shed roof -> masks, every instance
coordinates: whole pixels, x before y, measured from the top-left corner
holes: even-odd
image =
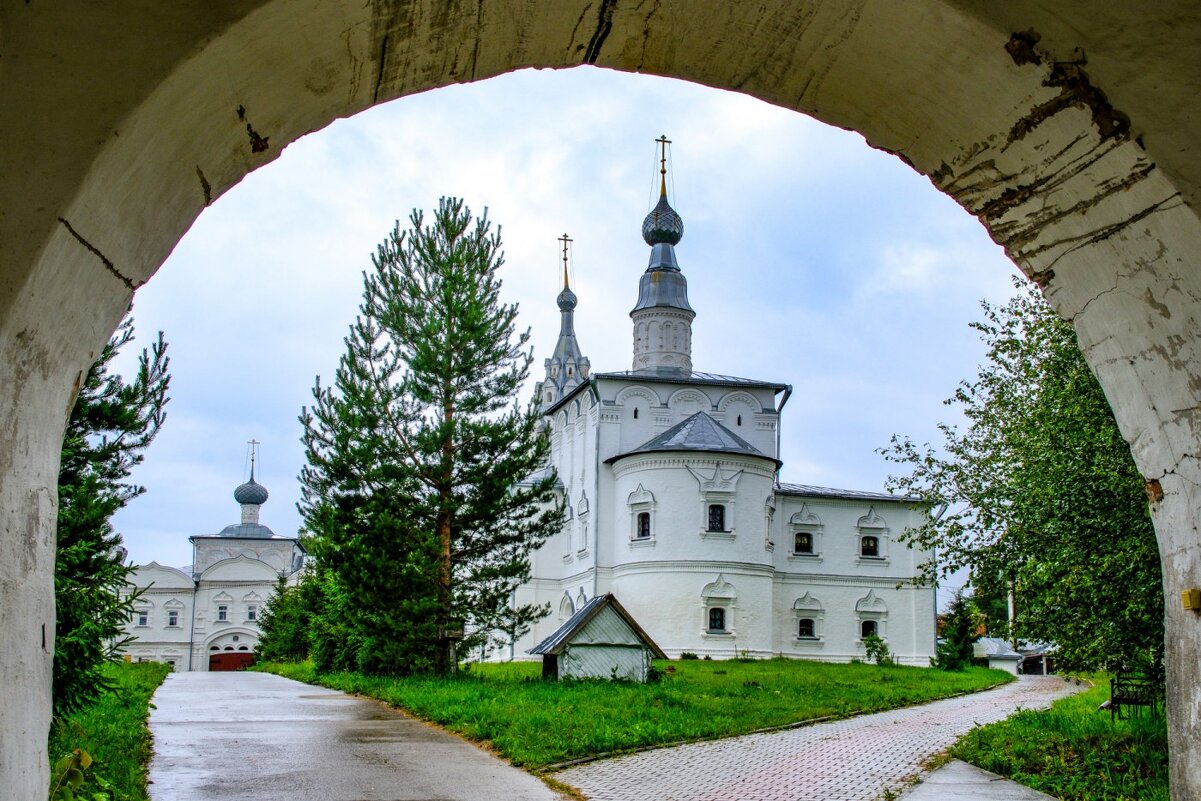
[[[533,654],[560,654],[576,634],[580,632],[590,621],[606,607],[611,608],[649,649],[656,658],[663,659],[668,658],[617,600],[611,592],[602,596],[598,596],[589,601],[552,634],[526,653]]]

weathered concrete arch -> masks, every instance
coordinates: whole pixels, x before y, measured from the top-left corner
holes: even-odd
[[[1201,583],[1201,547],[1195,521],[1201,508],[1201,361],[1198,357],[1201,143],[1195,120],[1201,117],[1201,21],[1191,2],[1168,0],[1152,9],[1066,0],[1022,0],[988,5],[961,0],[767,0],[758,4],[615,0],[497,0],[471,4],[438,0],[262,0],[234,3],[63,5],[9,2],[0,12],[0,354],[0,632],[13,647],[0,656],[0,783],[17,799],[44,795],[49,666],[54,621],[50,583],[57,462],[63,421],[81,377],[138,286],[150,277],[201,210],[299,136],[380,102],[449,83],[482,79],[521,67],[600,66],[679,77],[752,95],[863,133],[871,144],[895,152],[976,215],[1075,326],[1148,482],[1168,591],[1169,697],[1174,798],[1201,798],[1201,679],[1190,668],[1201,652],[1201,623],[1172,602],[1179,589]]]

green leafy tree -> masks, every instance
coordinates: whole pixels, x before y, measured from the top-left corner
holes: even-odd
[[[926,578],[939,578],[966,566],[980,584],[1001,588],[1012,582],[1017,596],[1017,631],[1022,638],[1054,641],[1058,646],[1057,662],[1064,668],[1096,669],[1117,663],[1159,662],[1163,648],[1163,602],[1158,552],[1141,479],[1101,388],[1080,353],[1073,328],[1053,312],[1033,286],[1019,281],[1019,293],[1004,306],[983,305],[984,320],[974,324],[988,348],[987,362],[973,381],[964,381],[947,403],[961,408],[968,421],[964,429],[942,425],[942,449],[916,445],[908,438],[895,436],[883,455],[910,471],[890,479],[890,489],[916,495],[933,505],[948,504],[948,512],[905,534],[918,547],[938,549],[939,563],[925,565]]]
[[[932,660],[932,664],[941,669],[950,671],[961,670],[970,666],[973,656],[973,646],[978,637],[977,633],[980,617],[973,601],[960,590],[956,592],[943,618],[942,641],[938,644],[936,657]]]
[[[456,642],[467,648],[522,635],[547,608],[511,603],[515,588],[529,577],[529,553],[562,525],[562,507],[553,500],[553,474],[526,481],[546,464],[550,443],[533,404],[521,409],[515,400],[534,357],[525,349],[530,333],[515,334],[516,307],[499,302],[500,237],[485,217],[475,220],[460,200],[443,198],[429,226],[419,210],[411,213],[411,229],[401,232],[399,222],[373,258],[374,269],[364,276],[364,297],[331,388],[316,383],[313,406],[301,412],[308,465],[302,471],[302,511],[315,559],[332,573],[345,619],[324,618],[324,625],[347,636],[338,648],[356,652],[359,669],[377,672],[449,672]]]
[[[58,486],[59,500],[55,573],[56,633],[53,672],[53,696],[56,715],[67,714],[91,703],[108,685],[101,668],[128,639],[122,636],[136,599],[127,580],[132,568],[125,564],[121,538],[111,525],[112,515],[146,490],[126,480],[164,423],[169,380],[167,348],[161,333],[149,350],[143,350],[131,381],[111,372],[113,359],[134,337],[132,318],[125,318],[87,374],[66,425]]]

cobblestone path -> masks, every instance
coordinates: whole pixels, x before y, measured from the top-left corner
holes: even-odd
[[[1018,681],[987,692],[781,732],[752,735],[645,752],[579,766],[556,773],[555,778],[581,790],[590,801],[872,801],[881,797],[884,788],[898,789],[906,777],[920,772],[920,764],[976,725],[1004,719],[1020,708],[1045,708],[1054,700],[1081,689],[1056,677],[1021,677]]]

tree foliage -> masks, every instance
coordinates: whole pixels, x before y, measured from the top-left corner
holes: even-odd
[[[161,333],[149,350],[143,350],[131,381],[111,372],[113,359],[134,337],[133,319],[126,317],[87,374],[67,422],[61,456],[55,575],[56,622],[53,697],[57,716],[75,711],[93,701],[107,685],[101,667],[130,638],[121,638],[137,597],[126,580],[133,569],[125,565],[121,538],[111,525],[112,515],[146,490],[126,480],[164,423],[169,380],[167,348]]]
[[[401,232],[399,222],[373,258],[373,270],[364,275],[364,298],[331,387],[316,383],[313,406],[302,411],[307,464],[303,469],[301,509],[314,557],[330,575],[328,605],[345,610],[346,618],[323,620],[339,654],[352,653],[356,668],[371,672],[445,672],[452,668],[452,644],[461,637],[465,647],[523,634],[546,608],[510,605],[515,587],[529,577],[529,554],[562,524],[562,511],[553,500],[553,474],[525,482],[546,463],[550,444],[533,404],[520,409],[515,399],[532,361],[527,332],[515,335],[516,307],[499,302],[500,237],[484,216],[476,221],[460,200],[443,198],[429,226],[419,210],[411,213],[411,229]]]
[[[947,512],[906,535],[917,547],[937,549],[940,562],[924,566],[927,579],[945,576],[961,568],[970,568],[975,583],[998,590],[1012,581],[1016,589],[1018,635],[1057,643],[1057,661],[1064,668],[1099,668],[1118,662],[1158,661],[1163,649],[1163,604],[1160,563],[1141,478],[1100,386],[1080,353],[1073,328],[1055,314],[1031,285],[1018,282],[1019,293],[1002,307],[983,303],[984,320],[974,324],[988,348],[987,361],[973,381],[964,381],[947,403],[960,408],[968,421],[963,429],[943,424],[941,450],[896,435],[883,455],[910,471],[890,479],[890,489],[916,495],[934,505],[947,504]]]

